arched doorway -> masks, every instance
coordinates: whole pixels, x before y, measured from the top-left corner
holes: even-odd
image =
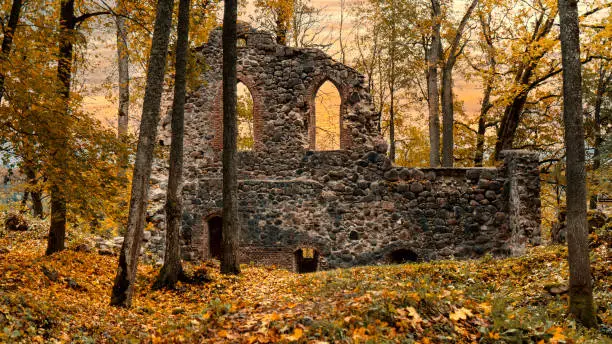
[[[318,88],[314,96],[313,108],[314,118],[314,131],[313,141],[310,148],[318,151],[339,150],[341,147],[341,105],[342,101],[340,93],[337,87],[331,82],[327,80]]]
[[[319,253],[316,249],[312,248],[300,248],[294,252],[295,258],[295,264],[296,272],[300,273],[304,273],[315,272],[318,270],[319,257]]]
[[[418,256],[415,252],[410,249],[405,248],[401,248],[391,252],[388,257],[391,264],[403,264],[409,262],[417,262],[418,260]]]
[[[208,232],[209,238],[208,238],[210,258],[220,259],[222,254],[222,218],[219,216],[213,216],[207,221],[208,227]]]

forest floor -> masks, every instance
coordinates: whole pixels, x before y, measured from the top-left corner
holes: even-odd
[[[610,231],[591,237],[596,299],[600,321],[604,324],[600,329],[586,330],[568,316],[567,295],[552,295],[547,291],[551,286],[564,284],[567,279],[566,249],[560,246],[532,247],[525,256],[505,259],[484,258],[466,261],[443,261],[415,264],[361,267],[304,274],[297,274],[280,269],[243,266],[243,274],[237,277],[220,276],[216,264],[186,265],[187,269],[203,278],[200,284],[180,284],[175,291],[152,291],[151,287],[157,272],[156,267],[140,264],[132,309],[127,310],[108,306],[118,257],[73,251],[76,241],[69,242],[69,250],[48,257],[44,256],[45,229],[40,228],[25,232],[0,233],[0,342],[46,343],[51,342],[150,342],[261,343],[284,342],[317,343],[498,343],[612,343],[609,331],[612,324],[612,264]]]

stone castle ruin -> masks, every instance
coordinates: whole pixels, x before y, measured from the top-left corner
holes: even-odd
[[[538,244],[540,240],[540,209],[538,159],[534,154],[523,151],[505,151],[502,164],[496,168],[410,168],[394,166],[386,156],[387,146],[377,127],[378,121],[364,77],[355,70],[332,59],[320,50],[277,45],[269,33],[243,26],[239,29],[238,78],[249,90],[253,99],[253,150],[238,152],[239,216],[241,223],[240,262],[273,265],[301,272],[358,265],[454,258],[472,258],[488,253],[498,256],[520,254],[528,243]],[[222,138],[222,60],[221,29],[212,30],[209,42],[194,52],[202,68],[202,87],[188,95],[185,108],[184,205],[181,239],[183,258],[193,260],[219,257],[221,244],[222,174],[221,160]],[[333,83],[340,93],[340,150],[318,151],[314,150],[316,139],[314,101],[317,90],[326,81]],[[154,167],[150,200],[149,219],[163,229],[167,163],[160,159]],[[161,123],[159,142],[166,150],[170,143],[170,120],[167,115]]]

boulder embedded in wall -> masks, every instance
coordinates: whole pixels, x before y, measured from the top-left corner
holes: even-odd
[[[399,176],[398,172],[394,169],[391,169],[384,173],[384,176],[385,180],[389,181],[394,182],[399,180]]]
[[[342,179],[346,177],[346,173],[342,170],[334,170],[330,171],[329,174],[328,174],[332,180],[338,180]]]
[[[150,196],[150,200],[154,202],[162,201],[164,200],[166,196],[166,192],[160,188],[155,188],[151,190]]]
[[[381,140],[377,140],[374,145],[374,149],[377,150],[375,151],[381,154],[385,154],[387,151],[388,147],[388,143],[384,140],[380,139]]]
[[[423,191],[424,189],[424,187],[422,183],[418,182],[414,182],[410,184],[410,191],[417,194]]]
[[[411,169],[411,174],[413,179],[417,180],[421,180],[425,179],[425,173],[419,169]]]

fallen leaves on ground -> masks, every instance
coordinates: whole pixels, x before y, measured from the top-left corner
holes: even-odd
[[[595,330],[583,330],[567,315],[567,295],[549,295],[544,286],[567,281],[566,249],[560,246],[533,248],[523,257],[496,260],[489,257],[470,261],[443,261],[428,263],[341,269],[301,275],[279,269],[244,266],[242,276],[221,276],[216,264],[188,265],[186,269],[207,271],[211,281],[198,285],[180,284],[175,291],[152,291],[151,287],[157,272],[155,267],[140,264],[133,308],[128,310],[109,306],[110,293],[118,258],[68,250],[49,257],[44,256],[44,233],[11,233],[0,239],[0,247],[8,247],[10,252],[0,255],[0,342],[148,342],[263,343],[286,342],[315,343],[478,343],[515,342],[553,343],[610,342],[610,338]],[[612,321],[612,267],[608,248],[604,245],[594,250],[595,294],[601,320],[609,325]]]

